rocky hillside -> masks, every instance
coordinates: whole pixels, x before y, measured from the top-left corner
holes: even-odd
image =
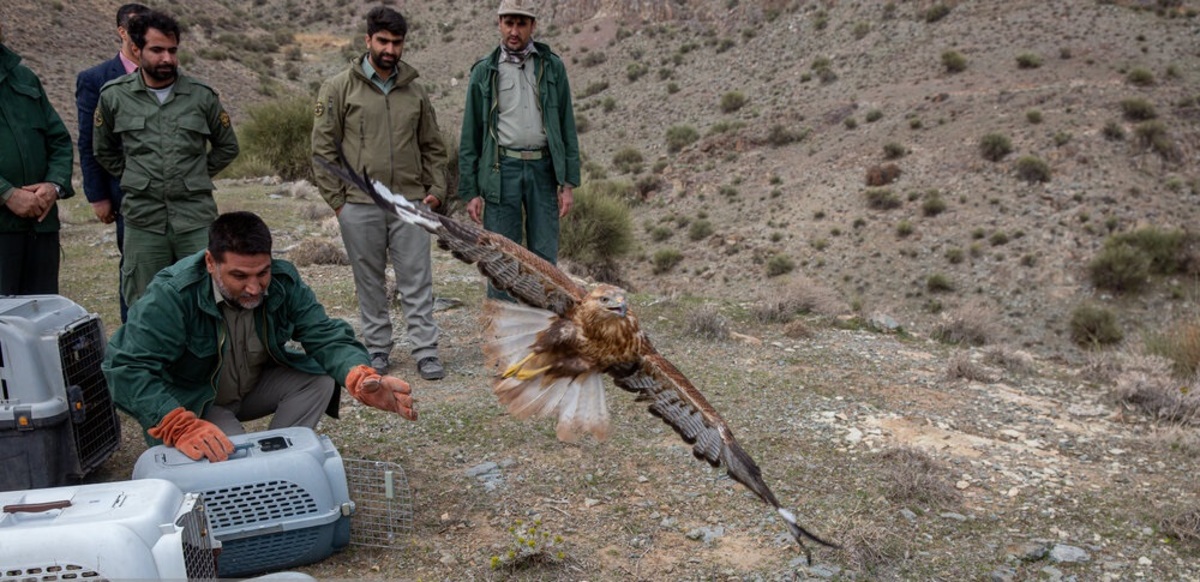
[[[1085,270],[1110,235],[1143,227],[1188,228],[1195,220],[1200,144],[1200,20],[1195,2],[833,2],[705,0],[543,2],[540,36],[569,62],[589,181],[602,177],[633,181],[646,200],[636,211],[641,249],[626,266],[625,279],[642,291],[695,293],[751,301],[800,283],[826,288],[864,316],[880,314],[912,333],[927,334],[963,310],[979,311],[994,325],[996,338],[1051,353],[1078,356],[1065,331],[1072,310],[1088,301],[1114,311],[1129,338],[1194,314],[1195,276],[1187,269],[1138,296],[1115,297],[1094,289]],[[357,51],[364,3],[200,1],[165,5],[190,25],[184,41],[187,69],[218,87],[237,121],[249,106],[278,96],[308,93]],[[8,41],[46,81],[64,118],[74,125],[73,74],[115,51],[109,3],[14,0],[0,6]],[[413,21],[407,55],[433,89],[441,123],[452,130],[460,122],[464,79],[473,61],[494,43],[494,1],[395,2]],[[1161,136],[1141,138],[1138,119],[1122,112],[1125,99],[1150,105]],[[867,171],[894,163],[899,177],[868,201]],[[1011,152],[992,161],[980,155],[980,140],[992,132],[1009,140]],[[1048,182],[1021,178],[1016,162],[1027,155],[1046,163]],[[691,239],[688,228],[699,220],[711,224],[713,234]],[[653,257],[678,252],[679,263],[664,272]],[[623,149],[644,160],[631,166],[612,162]]]

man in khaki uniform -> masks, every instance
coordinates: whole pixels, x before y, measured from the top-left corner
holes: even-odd
[[[181,32],[176,21],[164,13],[152,11],[132,21],[129,28],[140,70],[108,82],[102,89],[94,120],[93,149],[98,164],[118,178],[125,195],[122,208],[126,229],[121,284],[127,303],[132,307],[158,271],[206,247],[208,225],[218,216],[211,178],[235,159],[239,152],[236,136],[215,91],[196,79],[179,73],[177,53]]]
[[[402,14],[381,5],[367,13],[367,54],[353,60],[348,69],[326,81],[318,92],[312,137],[313,154],[338,165],[338,148],[342,149],[351,168],[385,184],[391,190],[434,209],[442,203],[434,193],[444,191],[444,168],[447,156],[432,106],[414,68],[400,60],[408,27]],[[390,255],[419,375],[428,381],[443,378],[446,372],[438,356],[439,330],[433,318],[431,243],[428,232],[378,208],[364,192],[349,192],[345,183],[314,165],[316,183],[326,201],[337,212],[343,240],[350,260],[360,307],[363,342],[371,354],[371,364],[380,375],[386,372],[394,343],[385,270]]]

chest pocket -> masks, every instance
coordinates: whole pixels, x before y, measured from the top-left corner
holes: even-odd
[[[36,143],[38,148],[44,147],[40,140],[47,131],[49,127],[44,116],[40,114],[40,102],[44,94],[35,86],[14,83],[10,86],[16,94],[24,98],[13,104],[15,115],[21,119],[21,125],[37,131],[39,142],[30,142],[30,146]],[[20,139],[20,132],[16,132]],[[5,104],[7,109],[9,104]]]
[[[218,361],[217,345],[215,333],[209,331],[205,333],[196,333],[192,334],[183,352],[171,367],[170,373],[174,378],[176,385],[183,387],[197,387],[210,385],[212,375],[215,371]]]

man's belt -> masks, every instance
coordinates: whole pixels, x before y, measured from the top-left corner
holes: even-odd
[[[541,159],[549,156],[549,152],[548,148],[543,148],[536,150],[515,150],[502,147],[499,147],[500,154],[504,156],[528,161]]]

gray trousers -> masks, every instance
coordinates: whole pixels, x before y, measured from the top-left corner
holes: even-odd
[[[300,426],[315,429],[328,406],[336,388],[335,382],[330,376],[309,374],[283,366],[268,366],[262,371],[258,386],[245,395],[242,401],[221,406],[212,405],[202,418],[216,425],[228,435],[237,435],[246,433],[240,422],[261,418],[273,413],[269,428],[273,429]]]
[[[370,353],[390,353],[395,343],[389,312],[386,272],[387,261],[390,256],[414,358],[418,360],[438,354],[437,349],[440,331],[433,318],[431,239],[429,233],[419,227],[407,224],[372,204],[347,203],[343,206],[338,218],[342,237],[351,265],[360,309],[363,342]]]

